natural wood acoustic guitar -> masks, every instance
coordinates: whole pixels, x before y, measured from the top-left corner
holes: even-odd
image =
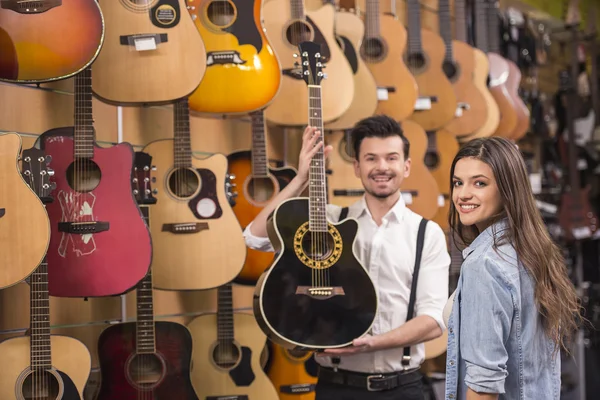
[[[355,91],[354,78],[351,67],[336,41],[334,28],[335,18],[335,7],[330,4],[324,4],[318,10],[306,11],[303,0],[271,0],[263,6],[264,26],[275,51],[281,63],[282,78],[280,91],[265,111],[265,118],[271,123],[284,126],[305,126],[308,109],[308,96],[298,62],[298,44],[304,41],[311,40],[321,45],[322,62],[327,68],[327,76],[323,83],[323,122],[330,122],[339,118],[349,109],[353,101]]]
[[[39,0],[34,2],[15,0],[1,0],[0,8],[0,81],[24,83],[37,83],[65,79],[82,71],[95,60],[103,44],[104,26],[103,15],[96,0]]]
[[[405,63],[417,81],[418,91],[418,97],[415,107],[415,112],[409,117],[427,131],[439,129],[454,119],[457,107],[457,99],[452,85],[444,73],[443,66],[445,51],[444,42],[438,35],[427,29],[421,29],[421,17],[419,0],[407,0],[408,14],[408,46],[405,56]]]
[[[443,39],[446,50],[443,65],[443,71],[452,84],[458,102],[454,119],[445,125],[444,129],[456,136],[462,136],[474,133],[478,129],[483,126],[487,118],[487,106],[483,95],[476,86],[474,80],[475,56],[473,48],[466,42],[452,39],[450,4],[450,0],[439,0],[438,5],[440,34]],[[455,24],[456,30],[466,30],[464,0],[455,0]],[[462,32],[456,36],[466,36],[466,33]]]
[[[30,327],[26,336],[10,338],[0,343],[0,361],[4,367],[0,377],[0,399],[33,399],[82,400],[84,389],[91,372],[91,356],[85,345],[78,340],[67,336],[51,335],[50,320],[50,304],[48,288],[48,265],[44,258],[29,278],[30,300]],[[48,179],[50,175],[46,155],[38,149],[32,148],[23,152],[23,157],[33,160],[24,174],[36,194],[47,204],[54,200],[50,195],[53,186]]]
[[[154,316],[152,270],[136,286],[136,321],[112,325],[103,330],[98,340],[98,351],[100,368],[102,377],[101,384],[96,400],[166,399],[199,400],[192,386],[190,377],[192,346],[192,338],[188,329],[183,325],[169,321],[155,321]],[[151,173],[153,169],[151,156],[142,152],[135,152],[135,170],[133,181],[134,194],[148,224],[151,210],[157,199],[153,195]]]
[[[233,211],[244,230],[261,211],[296,175],[296,170],[290,167],[276,168],[269,166],[267,153],[266,132],[263,110],[251,113],[252,123],[252,151],[240,151],[233,153],[228,156],[230,174],[234,175],[237,182],[241,182],[241,189],[238,193]],[[254,285],[260,276],[273,260],[273,253],[254,250],[249,248],[247,256],[242,270],[236,279],[236,283],[250,284]]]
[[[436,181],[428,169],[424,161],[427,153],[428,141],[425,131],[415,122],[408,120],[401,122],[404,134],[410,143],[411,173],[402,183],[401,192],[408,208],[429,220],[435,216],[439,208],[438,200],[440,193]],[[328,144],[334,148],[328,158],[328,194],[330,203],[342,206],[349,206],[361,198],[364,194],[363,186],[359,178],[355,176],[353,165],[355,158],[351,143],[350,131],[335,132],[328,135]]]
[[[50,226],[45,207],[30,187],[32,180],[42,178],[38,175],[34,175],[33,169],[39,161],[27,156],[22,159],[22,168],[26,175],[22,175],[18,163],[21,156],[22,139],[17,133],[5,133],[0,135],[0,289],[14,285],[24,280],[35,270],[45,256],[50,240]]]
[[[165,103],[189,95],[198,87],[206,69],[206,53],[203,42],[188,13],[184,0],[154,1],[124,0],[100,0],[105,22],[105,37],[103,46],[93,66],[94,79],[93,88],[94,94],[104,101],[122,104],[133,103]]]
[[[191,376],[193,386],[200,399],[279,400],[277,392],[261,366],[261,355],[267,340],[257,324],[255,318],[250,314],[234,312],[232,298],[232,288],[231,283],[218,288],[217,313],[206,314],[197,317],[189,323],[188,327],[194,340],[194,346],[192,360],[194,366]]]
[[[335,33],[337,43],[343,52],[352,70],[354,79],[354,94],[351,105],[345,113],[339,118],[334,121],[325,124],[325,130],[340,130],[352,128],[357,122],[374,114],[378,104],[377,90],[377,85],[373,76],[360,55],[360,50],[365,29],[363,22],[358,15],[352,12],[338,9],[335,14]],[[324,0],[325,4],[331,4],[335,6],[335,0]]]
[[[262,0],[247,1],[243,0],[186,0],[188,10],[203,40],[206,52],[206,72],[199,87],[189,97],[190,109],[203,113],[222,114],[243,114],[261,109],[268,105],[280,90],[281,76],[279,61],[263,27],[263,20],[265,13]],[[190,51],[204,52],[204,46]]]
[[[197,290],[214,288],[233,280],[242,269],[246,255],[246,247],[240,225],[235,216],[227,197],[226,179],[228,164],[225,155],[216,154],[204,159],[195,158],[191,148],[189,107],[187,98],[182,98],[174,104],[174,139],[163,139],[151,142],[142,150],[152,156],[156,167],[154,176],[158,183],[157,204],[153,206],[150,224],[154,248],[152,267],[155,288],[166,290]],[[172,271],[175,264],[178,272]]]
[[[256,285],[253,304],[254,314],[262,330],[274,342],[290,349],[317,349],[348,346],[356,338],[366,334],[373,323],[378,307],[377,293],[371,279],[353,251],[358,225],[357,220],[349,218],[336,224],[328,222],[326,214],[327,194],[323,146],[321,146],[311,161],[309,176],[309,198],[291,198],[278,205],[267,221],[268,236],[276,251],[277,257],[271,267],[264,272]],[[313,42],[304,42],[299,45],[304,78],[308,86],[310,102],[309,125],[323,131],[320,84],[323,79],[320,44]]]
[[[385,114],[397,120],[404,120],[413,114],[418,95],[417,83],[404,62],[403,57],[407,41],[407,33],[405,28],[399,20],[393,15],[380,13],[379,0],[366,0],[366,9],[364,17],[365,25],[364,37],[360,49],[360,56],[365,62],[375,79],[377,86],[378,105],[376,110],[376,114]]]

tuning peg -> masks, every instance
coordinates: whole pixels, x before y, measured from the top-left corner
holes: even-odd
[[[51,190],[55,190],[57,187],[57,186],[56,182],[51,182],[49,185]]]
[[[134,182],[132,183],[138,183],[138,180],[135,176],[132,181]]]
[[[156,171],[157,169],[157,167],[153,165],[151,168],[152,171]]]
[[[293,53],[293,57],[296,58],[298,57],[298,54],[297,53]]]
[[[136,195],[140,192],[136,189],[134,189],[133,192],[134,195]]]
[[[47,168],[47,172],[48,176],[54,176],[55,172],[53,169],[49,168]]]
[[[152,192],[154,195],[158,194],[158,190],[157,189],[153,189]]]
[[[148,195],[152,192],[151,191],[150,189],[146,189],[145,192],[146,195]]]
[[[236,179],[236,175],[234,174],[229,174],[229,179],[233,180]]]
[[[30,176],[31,175],[31,171],[30,170],[27,170],[23,171],[23,174],[27,176]]]
[[[52,156],[50,155],[46,155],[44,159],[45,159],[46,166],[47,165],[49,165],[52,160]]]

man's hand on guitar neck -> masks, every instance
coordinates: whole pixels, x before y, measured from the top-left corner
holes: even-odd
[[[299,156],[298,169],[296,177],[266,205],[253,221],[250,230],[253,235],[260,237],[267,237],[267,220],[270,214],[284,201],[294,197],[298,197],[304,190],[308,184],[310,165],[312,158],[323,144],[323,141],[316,142],[321,134],[316,128],[308,126],[304,131],[302,137],[302,146]],[[332,150],[332,146],[326,146],[324,150],[325,159]]]

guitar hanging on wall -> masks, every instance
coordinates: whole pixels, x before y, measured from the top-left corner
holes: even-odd
[[[27,400],[41,399],[64,400],[82,400],[84,388],[89,378],[91,369],[91,356],[86,346],[77,339],[60,335],[51,335],[50,324],[50,302],[48,290],[48,266],[45,257],[29,278],[30,302],[30,320],[29,335],[7,339],[0,344],[0,358],[3,368],[0,378],[0,398]],[[46,166],[51,159],[43,151],[34,148],[23,151],[23,177],[44,204],[50,204],[55,200],[49,195],[53,187],[49,180],[52,171]]]
[[[356,338],[366,334],[373,323],[378,305],[376,290],[367,272],[356,257],[353,247],[358,227],[356,219],[347,219],[337,224],[328,223],[326,214],[327,194],[324,153],[322,145],[311,161],[309,176],[309,198],[292,198],[280,204],[268,219],[268,232],[277,254],[275,262],[263,273],[256,286],[253,303],[254,313],[259,325],[271,340],[287,348],[319,349],[348,346]],[[314,42],[304,42],[299,45],[303,80],[308,84],[309,98],[309,124],[323,132],[320,82],[323,78],[321,58],[321,45]]]
[[[54,180],[57,186],[55,196],[57,201],[47,206],[51,227],[51,236],[48,254],[49,289],[50,295],[60,297],[102,297],[122,294],[132,289],[147,273],[152,257],[152,244],[149,232],[132,192],[131,177],[134,161],[133,147],[128,143],[121,143],[108,148],[98,146],[95,141],[95,133],[93,124],[91,66],[75,77],[75,127],[51,129],[40,136],[40,146],[47,154],[52,156],[52,167],[55,171]]]
[[[136,302],[137,320],[109,326],[101,334],[98,340],[98,348],[99,362],[102,375],[100,390],[95,400],[169,399],[186,400],[198,400],[190,379],[192,340],[189,330],[183,325],[168,321],[155,321],[154,316],[152,273],[151,269],[136,287]],[[135,176],[133,180],[134,193],[148,224],[152,205],[156,203],[151,183],[152,159],[147,153],[135,152]]]
[[[0,0],[0,81],[23,83],[35,83],[53,81],[68,78],[80,72],[91,64],[96,58],[102,46],[104,38],[104,22],[102,13],[96,0],[40,0],[34,1]]]
[[[150,1],[128,0],[101,0],[102,11],[105,18],[105,39],[101,50],[93,65],[94,80],[93,85],[94,94],[104,101],[121,104],[138,103],[159,103],[172,101],[192,93],[198,86],[204,75],[206,67],[206,53],[203,42],[186,9],[185,0],[160,0]]]

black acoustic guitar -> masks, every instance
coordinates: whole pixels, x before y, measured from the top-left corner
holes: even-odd
[[[347,219],[337,224],[328,223],[326,215],[327,195],[324,153],[322,146],[312,160],[309,175],[309,198],[292,198],[279,205],[268,220],[268,233],[276,251],[275,261],[261,276],[256,287],[253,304],[257,322],[270,340],[284,347],[294,349],[322,349],[346,346],[369,330],[374,320],[378,305],[376,290],[366,270],[357,259],[353,251],[358,225],[356,219]],[[302,77],[308,85],[309,124],[324,132],[323,127],[320,83],[323,78],[320,45],[313,42],[304,42],[299,45],[302,62]]]

